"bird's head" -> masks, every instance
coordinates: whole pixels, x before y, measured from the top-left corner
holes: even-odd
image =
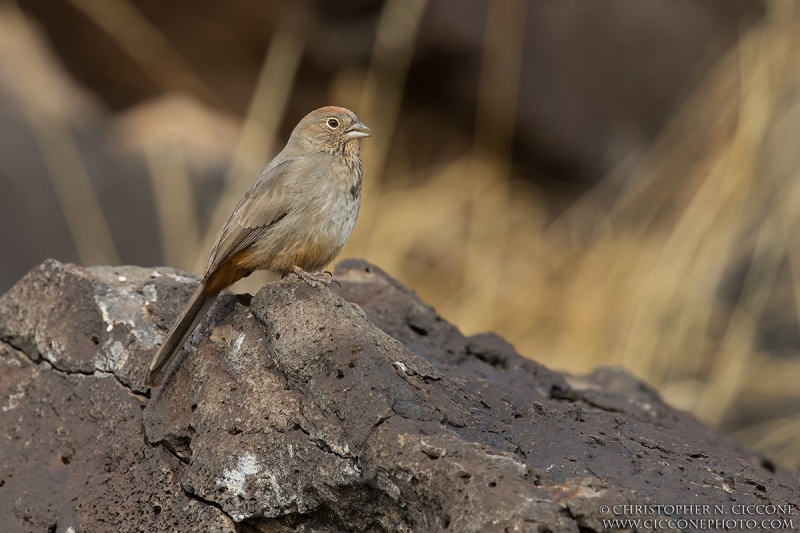
[[[314,148],[332,152],[351,151],[347,148],[352,148],[357,153],[359,139],[371,136],[371,130],[359,120],[355,113],[345,108],[332,106],[327,106],[311,112],[302,119],[291,134],[290,143],[302,143]]]

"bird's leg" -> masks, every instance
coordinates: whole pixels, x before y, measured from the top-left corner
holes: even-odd
[[[315,288],[319,287],[319,284],[329,285],[331,283],[331,279],[325,277],[325,272],[315,273],[308,272],[298,266],[294,266],[292,270],[299,277],[305,281],[310,285]]]

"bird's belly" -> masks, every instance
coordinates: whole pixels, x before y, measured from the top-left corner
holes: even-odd
[[[360,198],[355,198],[349,195],[341,195],[323,202],[307,205],[302,213],[293,213],[283,219],[270,235],[254,245],[261,249],[260,255],[264,260],[260,267],[282,273],[291,272],[295,265],[308,271],[317,271],[334,259],[345,245],[354,228],[360,205]]]

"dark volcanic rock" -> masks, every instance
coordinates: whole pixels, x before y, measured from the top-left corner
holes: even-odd
[[[140,384],[150,358],[196,281],[170,269],[82,268],[49,261],[28,274],[0,300],[0,430],[0,531],[303,531],[606,531],[600,506],[633,503],[676,504],[797,503],[797,477],[734,445],[731,441],[662,403],[656,393],[620,370],[602,369],[587,377],[564,376],[518,355],[508,343],[489,333],[466,338],[401,285],[365,262],[345,262],[336,271],[342,287],[315,289],[291,277],[267,286],[252,298],[223,294],[203,321],[162,386],[150,392]]]

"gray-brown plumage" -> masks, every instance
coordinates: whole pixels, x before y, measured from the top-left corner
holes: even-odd
[[[172,360],[220,291],[256,270],[266,269],[282,274],[293,272],[312,285],[327,281],[318,271],[340,252],[352,232],[359,209],[361,196],[362,165],[359,155],[359,139],[370,135],[370,131],[350,110],[331,106],[315,110],[302,119],[293,131],[285,147],[257,177],[217,236],[202,281],[151,363],[145,383],[153,387],[160,383]]]

